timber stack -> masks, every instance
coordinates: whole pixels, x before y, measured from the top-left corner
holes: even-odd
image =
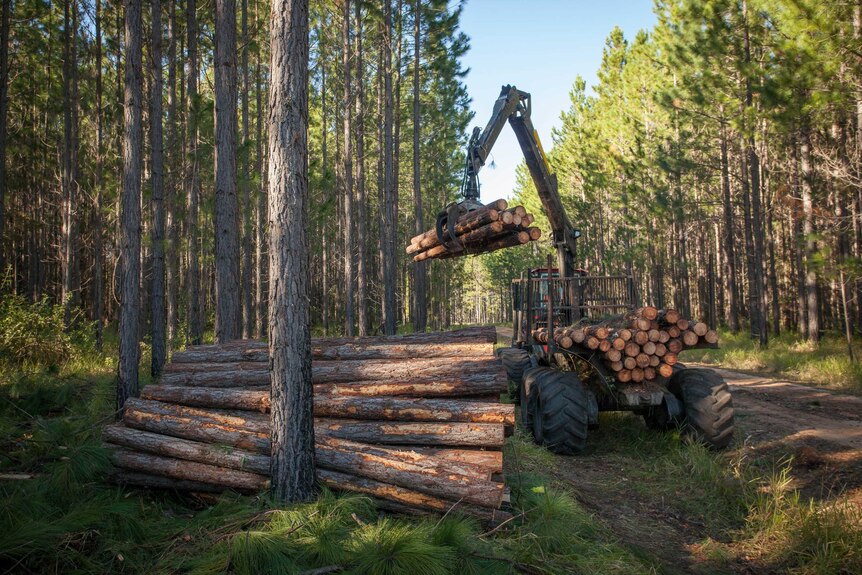
[[[507,390],[506,373],[492,352],[497,337],[494,328],[471,328],[455,331],[390,337],[330,338],[312,340],[317,479],[328,488],[363,493],[376,499],[382,509],[412,513],[444,513],[453,508],[493,523],[510,516],[499,508],[509,496],[503,477],[502,445],[514,422],[514,406],[499,403],[500,394]],[[103,438],[113,449],[116,481],[127,484],[197,491],[258,491],[268,488],[270,459],[270,382],[268,348],[263,342],[245,340],[221,345],[201,345],[176,353],[158,384],[144,387],[140,397],[127,400],[122,423],[106,427]]]
[[[537,227],[530,227],[535,218],[520,205],[510,209],[506,200],[500,199],[483,207],[460,216],[453,229],[458,241],[444,243],[440,241],[436,228],[431,229],[412,238],[406,249],[406,253],[413,256],[413,262],[419,262],[432,259],[444,259],[486,253],[535,241],[541,237],[541,230]]]
[[[659,310],[649,305],[635,310],[631,313],[606,319],[595,323],[585,323],[567,327],[554,329],[553,340],[558,347],[583,353],[595,353],[600,355],[606,365],[620,383],[638,382],[670,377],[673,373],[673,367],[678,361],[678,354],[685,349],[716,346],[719,334],[705,323],[684,318],[674,309]],[[532,331],[533,340],[547,344],[551,336],[547,329],[543,328]]]

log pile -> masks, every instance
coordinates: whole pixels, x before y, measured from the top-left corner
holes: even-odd
[[[530,227],[535,218],[520,205],[510,209],[506,200],[500,199],[481,208],[462,215],[458,220],[454,228],[458,241],[448,246],[442,244],[435,227],[412,238],[406,249],[406,253],[413,256],[413,262],[419,262],[432,259],[444,259],[486,253],[535,241],[541,237],[541,230],[537,227]]]
[[[403,512],[445,512],[451,508],[495,523],[509,517],[500,507],[508,495],[502,474],[502,447],[508,430],[514,425],[514,406],[499,403],[499,395],[507,389],[505,372],[492,353],[497,334],[493,328],[470,328],[452,332],[385,337],[315,339],[312,346],[317,475],[320,483],[331,488],[362,493],[377,499],[382,508]],[[268,488],[270,442],[268,349],[263,342],[241,341],[227,344],[197,346],[175,353],[160,382],[143,388],[140,397],[127,401],[122,422],[105,428],[103,438],[113,450],[115,480],[126,484],[209,492],[231,489],[250,493]]]
[[[631,313],[591,324],[585,323],[563,328],[555,328],[552,339],[558,347],[581,352],[598,354],[620,383],[648,381],[671,376],[680,352],[686,349],[701,347],[714,347],[718,341],[717,332],[704,323],[683,318],[675,309],[659,310],[651,305],[637,309]],[[533,340],[547,344],[551,336],[546,328],[532,331]]]

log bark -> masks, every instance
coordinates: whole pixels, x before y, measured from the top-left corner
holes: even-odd
[[[448,358],[415,359],[408,361],[386,360],[343,360],[335,361],[325,360],[313,362],[312,369],[312,383],[332,383],[366,381],[417,381],[453,379],[469,374],[502,372],[502,368],[496,358],[486,356],[462,358],[460,362]],[[168,371],[162,376],[161,383],[165,385],[179,385],[221,387],[246,386],[265,386],[269,384],[270,373],[268,365],[257,362],[196,364],[184,371]]]
[[[469,402],[445,399],[374,397],[338,397],[314,395],[314,413],[316,417],[343,417],[352,419],[398,421],[456,421],[465,422],[514,424],[514,406],[497,403]],[[268,390],[226,389],[217,388],[150,385],[143,390],[141,398],[190,406],[224,409],[254,410],[262,413],[270,410],[270,394]]]
[[[259,491],[269,487],[269,479],[263,475],[249,472],[236,470],[195,462],[148,454],[141,453],[118,447],[112,450],[112,459],[115,466],[133,471],[154,474],[163,475],[170,478],[221,485],[242,491],[249,492]]]

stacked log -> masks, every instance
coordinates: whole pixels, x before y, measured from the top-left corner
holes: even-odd
[[[593,353],[598,355],[620,383],[639,382],[670,377],[677,362],[679,353],[686,349],[702,347],[714,347],[718,341],[718,333],[703,322],[683,318],[676,309],[659,310],[649,305],[624,315],[618,316],[594,323],[582,323],[568,327],[554,329],[553,336],[544,328],[532,331],[533,339],[541,343],[547,343],[551,337],[558,347],[582,353]]]
[[[520,205],[510,209],[506,200],[500,199],[483,207],[460,216],[453,229],[458,241],[445,246],[438,236],[436,227],[414,237],[406,249],[406,253],[413,256],[413,261],[418,262],[433,259],[444,259],[486,253],[535,241],[541,237],[541,230],[537,227],[530,227],[535,218]]]
[[[312,343],[316,462],[319,481],[330,488],[362,493],[380,500],[381,508],[412,512],[444,512],[453,508],[489,521],[503,521],[508,515],[499,509],[508,493],[502,477],[502,447],[508,430],[514,425],[514,407],[497,401],[506,388],[506,374],[492,354],[496,336],[494,328],[470,328],[453,332],[389,337],[315,339]],[[175,353],[160,382],[143,388],[141,396],[127,401],[122,422],[105,428],[104,439],[114,450],[115,480],[128,484],[198,491],[236,490],[249,493],[268,488],[270,443],[268,349],[262,341],[239,341],[221,345],[197,346]]]

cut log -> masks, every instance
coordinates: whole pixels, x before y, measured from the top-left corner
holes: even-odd
[[[398,445],[484,447],[501,448],[505,441],[505,430],[503,425],[478,423],[396,422],[375,422],[332,419],[316,419],[314,433],[369,443]]]
[[[660,339],[660,331],[657,329],[650,329],[648,332],[648,339],[649,341],[654,343],[659,341]]]
[[[625,355],[629,357],[633,357],[637,356],[640,352],[641,348],[637,343],[633,341],[629,341],[625,347]]]
[[[622,357],[622,353],[618,350],[614,349],[610,349],[605,353],[605,357],[610,363],[616,362],[620,362]]]
[[[612,340],[611,344],[614,349],[620,351],[624,350],[626,344],[626,340],[621,337],[617,336]]]
[[[661,357],[665,355],[667,351],[667,347],[662,343],[657,343],[659,344],[655,344],[655,348],[654,352],[653,352],[656,356]]]
[[[668,310],[663,310],[658,313],[658,318],[660,322],[665,325],[673,325],[680,319],[680,315],[678,311],[674,309],[666,309]]]
[[[630,382],[632,378],[632,370],[628,369],[623,369],[617,373],[617,380],[622,383]]]
[[[499,219],[500,215],[505,209],[501,210],[494,206],[486,206],[486,207],[461,216],[456,223],[454,229],[455,235],[460,235],[488,224]],[[435,246],[440,245],[437,235],[436,227],[411,238],[410,246],[416,245],[421,250],[425,250]],[[414,253],[409,251],[406,253]]]
[[[667,342],[667,348],[669,352],[674,353],[678,353],[682,351],[683,345],[681,341],[677,339],[672,339]]]
[[[695,332],[689,330],[682,333],[682,339],[685,346],[690,347],[697,345],[699,337]]]
[[[341,417],[353,419],[392,421],[451,421],[514,424],[514,406],[497,403],[467,402],[444,399],[373,397],[334,397],[315,394],[314,411],[316,417]],[[141,398],[191,406],[221,409],[242,409],[266,412],[270,406],[270,395],[268,390],[254,390],[155,385],[149,385],[142,390]]]
[[[599,351],[604,352],[602,353],[608,352],[611,348],[611,343],[608,339],[603,339],[599,341],[599,345],[598,347]]]
[[[268,488],[269,482],[268,478],[264,475],[205,464],[138,452],[119,447],[112,449],[111,457],[115,466],[137,472],[162,475],[170,478],[221,485],[234,489],[247,492],[255,492]]]
[[[314,361],[312,367],[313,383],[333,383],[363,381],[412,381],[454,379],[467,375],[497,371],[502,373],[503,369],[496,357],[484,356],[465,357],[458,361],[447,358],[414,359],[402,361],[396,360],[364,360]],[[255,386],[270,387],[269,365],[256,362],[238,362],[234,363],[214,363],[196,364],[183,371],[169,371],[163,374],[160,383],[168,385],[183,385],[213,387]]]
[[[631,381],[638,383],[644,381],[644,371],[641,367],[637,367],[631,371]]]
[[[649,306],[645,306],[635,310],[633,315],[637,317],[641,317],[651,321],[656,319],[658,316],[658,311],[655,307]]]
[[[690,328],[697,336],[701,337],[705,336],[709,329],[708,324],[701,322],[697,322]]]
[[[650,332],[646,331],[639,330],[634,333],[632,341],[633,341],[639,345],[643,345],[649,341],[649,333]]]
[[[652,342],[653,341],[649,341],[643,344],[641,348],[643,353],[648,355],[652,355],[656,353],[657,348],[657,344]]]
[[[499,510],[464,503],[431,496],[417,491],[374,480],[336,471],[321,469],[317,474],[319,481],[323,484],[333,489],[355,492],[382,499],[381,506],[400,513],[423,512],[431,511],[443,514],[453,511],[458,512],[478,518],[484,521],[498,521],[501,516],[508,514]],[[407,507],[392,506],[391,503],[400,504]]]
[[[657,370],[660,375],[665,378],[671,377],[673,373],[673,369],[672,366],[666,363],[662,363],[658,366]]]
[[[703,337],[704,341],[709,344],[716,344],[719,338],[717,332],[713,330],[708,330]]]
[[[636,366],[637,368],[637,363],[635,357],[625,357],[623,360],[623,365],[626,370],[630,370],[635,368]]]
[[[675,365],[678,361],[678,357],[676,353],[668,352],[662,359],[663,362],[670,366]]]
[[[482,396],[502,393],[507,390],[507,379],[505,373],[499,372],[490,372],[472,374],[453,379],[400,382],[396,381],[380,382],[351,382],[314,385],[315,395],[376,397],[383,396],[436,397],[461,397]]]
[[[142,452],[190,461],[194,461],[226,468],[268,475],[270,468],[270,458],[259,453],[198,442],[130,428],[122,425],[115,424],[106,427],[103,431],[103,439],[109,443]]]
[[[644,353],[639,353],[636,357],[637,368],[644,368],[649,366],[650,362],[650,356]]]

